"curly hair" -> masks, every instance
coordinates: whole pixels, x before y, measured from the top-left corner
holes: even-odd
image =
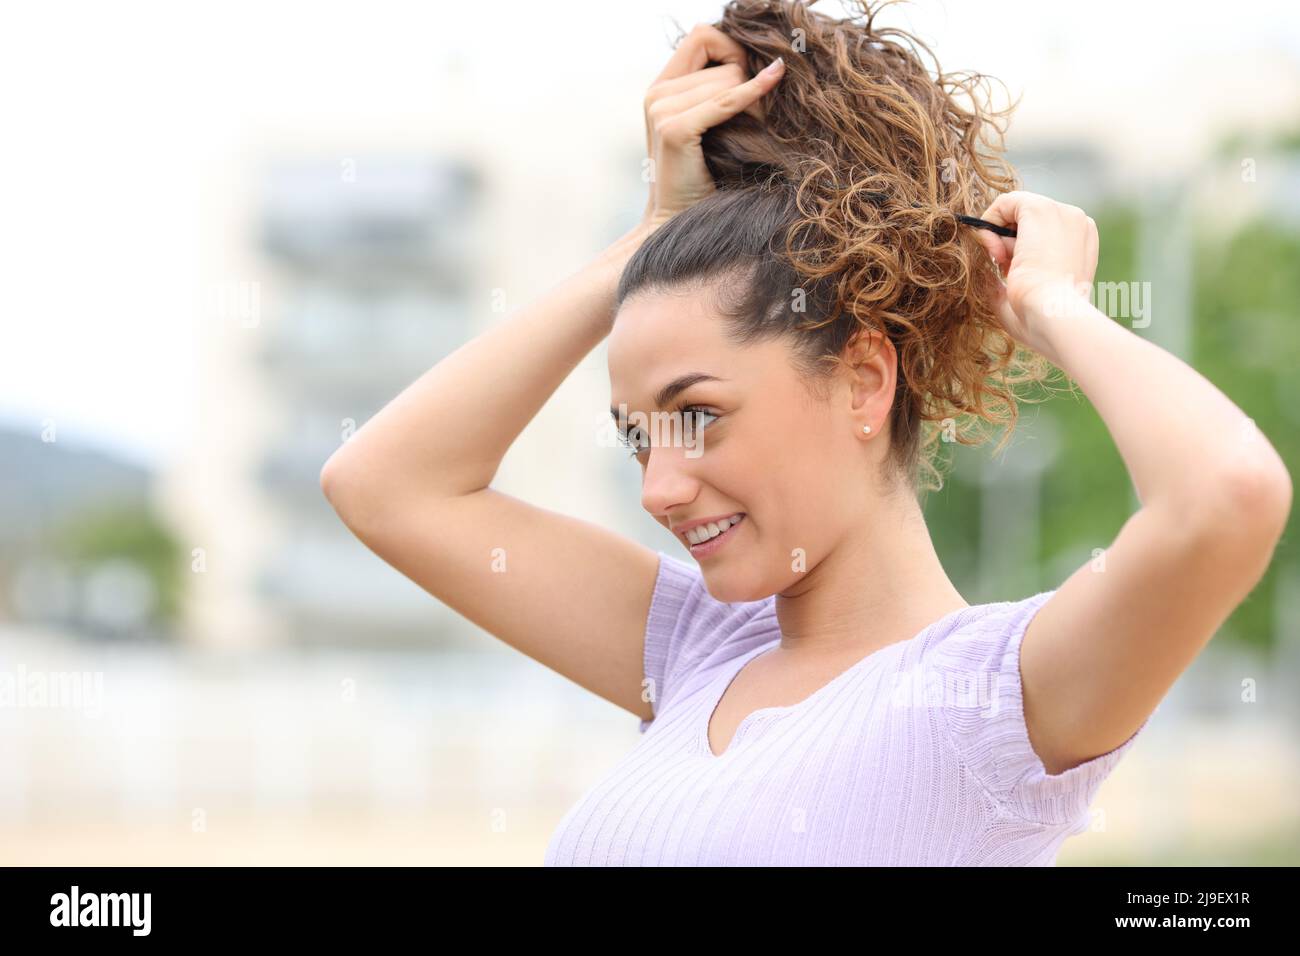
[[[1005,428],[999,450],[1015,428],[1019,385],[1042,382],[1052,371],[1050,362],[1017,344],[1003,329],[990,302],[998,267],[958,215],[978,216],[1000,193],[1021,188],[1016,172],[1003,160],[1005,125],[999,124],[1018,104],[994,112],[980,92],[987,88],[983,73],[929,74],[921,53],[935,59],[929,48],[906,31],[875,26],[881,6],[859,0],[860,13],[835,20],[796,0],[731,0],[715,26],[744,47],[751,76],[779,55],[786,59],[785,76],[764,99],[765,120],[742,113],[705,132],[701,148],[718,190],[667,221],[650,235],[625,266],[616,295],[616,308],[638,291],[702,288],[713,296],[729,339],[739,346],[778,336],[790,339],[796,368],[811,392],[819,395],[855,333],[875,329],[890,337],[898,355],[897,388],[890,415],[891,445],[887,462],[915,494],[943,487],[943,444],[980,445],[994,428]]]

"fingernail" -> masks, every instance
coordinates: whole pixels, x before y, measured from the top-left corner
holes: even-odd
[[[783,63],[783,57],[779,56],[766,67],[762,72],[766,74],[772,74],[777,72],[780,70]]]

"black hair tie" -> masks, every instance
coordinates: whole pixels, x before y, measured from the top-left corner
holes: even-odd
[[[970,225],[976,228],[982,228],[993,232],[998,235],[1006,237],[1016,237],[1017,233],[1016,228],[998,225],[976,217],[957,214],[956,217],[960,222]]]
[[[986,229],[1004,237],[1015,238],[1018,234],[1014,227],[1001,226],[976,217],[959,214],[954,215],[958,221],[976,228]],[[873,191],[867,191],[862,194],[872,201],[878,203],[885,203],[889,198],[885,193]],[[911,207],[918,208],[922,205],[918,203],[911,203]]]

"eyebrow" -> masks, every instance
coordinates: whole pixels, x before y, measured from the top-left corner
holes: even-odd
[[[670,403],[674,398],[694,385],[703,382],[715,381],[720,382],[730,381],[707,373],[699,372],[693,372],[684,374],[674,379],[667,384],[655,395],[655,405],[661,409]],[[618,408],[611,406],[610,411],[611,416],[617,420],[619,416]]]

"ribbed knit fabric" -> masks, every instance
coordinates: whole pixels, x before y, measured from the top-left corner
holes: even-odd
[[[1052,865],[1065,838],[1089,829],[1090,804],[1100,785],[1150,722],[1115,749],[1057,775],[1049,775],[1032,749],[1024,721],[1018,650],[1029,621],[1055,590],[1020,600],[969,606],[934,622],[913,638],[873,652],[793,706],[760,708],[743,720],[723,755],[714,757],[708,745],[707,723],[728,685],[748,660],[781,643],[774,599],[727,604],[710,597],[698,568],[661,552],[645,638],[645,674],[652,688],[654,721],[639,721],[642,734],[635,747],[562,818],[546,849],[544,865]]]

